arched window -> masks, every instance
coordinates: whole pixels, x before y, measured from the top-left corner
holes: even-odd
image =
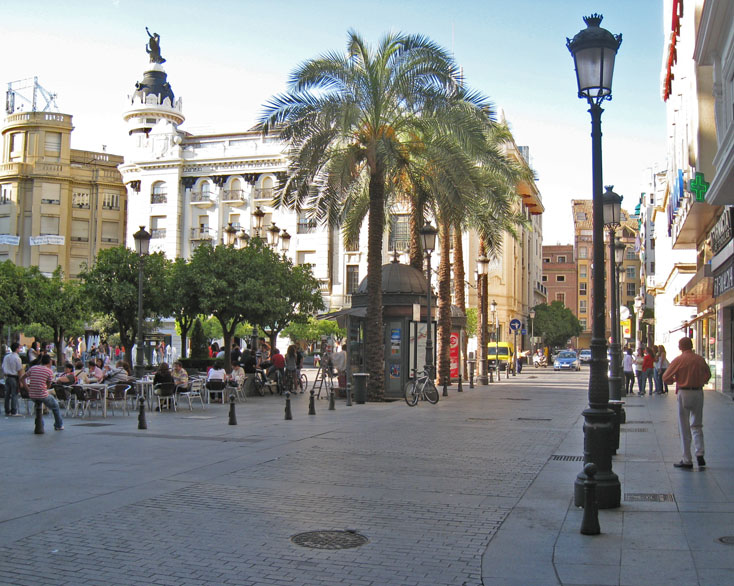
[[[152,184],[151,197],[151,204],[158,204],[167,203],[167,188],[165,182],[159,181]]]

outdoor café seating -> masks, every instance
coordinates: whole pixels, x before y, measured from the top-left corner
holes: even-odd
[[[193,399],[197,399],[201,401],[202,408],[206,409],[204,402],[202,393],[204,386],[204,380],[197,378],[191,378],[186,385],[180,385],[176,387],[177,393],[180,398],[186,398],[188,401],[190,410],[193,411],[192,403]]]
[[[177,385],[172,382],[165,382],[154,385],[153,390],[154,396],[157,400],[158,405],[157,410],[162,411],[164,404],[169,407],[173,406],[171,410],[176,411],[176,395]]]

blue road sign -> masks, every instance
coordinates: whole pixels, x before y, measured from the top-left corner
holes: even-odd
[[[510,328],[512,331],[516,331],[520,330],[521,326],[521,321],[518,319],[512,319],[509,324]]]
[[[526,329],[522,329],[521,333],[522,335],[526,335],[527,334],[527,330]]]

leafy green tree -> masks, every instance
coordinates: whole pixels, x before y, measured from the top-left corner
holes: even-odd
[[[195,319],[192,329],[191,340],[191,359],[204,359],[209,358],[208,345],[203,329],[201,321],[199,319]]]
[[[466,310],[466,331],[467,337],[472,337],[477,336],[478,330],[478,324],[479,320],[478,315],[478,309],[474,307],[471,307]]]
[[[58,354],[62,352],[67,332],[72,331],[78,331],[83,328],[84,317],[88,314],[88,309],[79,284],[75,281],[64,280],[61,268],[57,268],[49,279],[38,271],[37,267],[32,267],[30,271],[31,284],[33,292],[33,301],[31,312],[33,320],[49,328],[51,333],[51,337]],[[61,366],[64,362],[57,357],[57,365]]]
[[[333,338],[340,342],[346,335],[346,330],[340,327],[336,321],[327,319],[318,319],[314,317],[309,317],[307,321],[292,323],[287,326],[283,329],[283,334],[287,336],[291,341],[305,347],[318,342],[324,336]]]
[[[535,307],[534,331],[536,336],[542,337],[544,344],[551,347],[560,346],[565,346],[570,338],[577,336],[581,333],[582,329],[581,325],[579,321],[570,309],[566,307],[561,301],[553,301],[550,305],[546,304],[542,304]]]
[[[8,260],[0,264],[0,335],[4,335],[6,326],[12,327],[30,321],[30,315],[31,307],[28,286],[27,270],[17,266],[12,261]]]
[[[166,274],[169,291],[170,306],[170,314],[175,320],[178,332],[181,336],[182,358],[187,358],[187,336],[189,331],[200,312],[199,297],[196,290],[192,285],[191,265],[184,258],[176,258],[169,266]]]
[[[82,294],[87,301],[91,310],[110,315],[115,320],[117,330],[127,358],[132,362],[132,348],[137,336],[138,288],[139,258],[136,252],[122,246],[101,250],[91,268],[86,266],[80,275],[82,283]],[[167,261],[161,251],[146,256],[144,260],[143,287],[143,300],[144,318],[155,318],[169,313],[170,305],[165,279]]]

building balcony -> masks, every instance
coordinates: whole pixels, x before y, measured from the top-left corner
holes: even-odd
[[[705,238],[708,230],[719,213],[720,208],[703,202],[697,201],[690,194],[686,194],[680,201],[678,210],[673,221],[671,233],[673,244],[673,249],[695,249],[699,240]]]
[[[243,206],[246,202],[246,195],[243,189],[235,189],[233,190],[224,190],[222,193],[222,198],[223,202],[227,203],[234,206]]]
[[[167,202],[167,194],[165,193],[157,193],[151,195],[151,204],[166,204]]]
[[[546,286],[541,283],[536,281],[535,284],[535,291],[540,294],[546,298],[547,298],[547,290]]]
[[[210,207],[214,205],[214,200],[209,192],[192,191],[190,200],[191,204],[200,207]]]
[[[210,241],[214,240],[214,235],[212,230],[208,227],[204,226],[205,227],[193,228],[191,230],[191,241]]]
[[[305,234],[314,233],[317,228],[317,223],[315,220],[307,219],[302,219],[298,221],[297,228],[297,234]]]
[[[153,228],[155,229],[151,229],[151,239],[162,239],[166,237],[166,229],[164,228]]]
[[[275,191],[274,188],[256,188],[254,191],[254,198],[256,202],[261,203],[268,203],[272,202],[275,195]]]

